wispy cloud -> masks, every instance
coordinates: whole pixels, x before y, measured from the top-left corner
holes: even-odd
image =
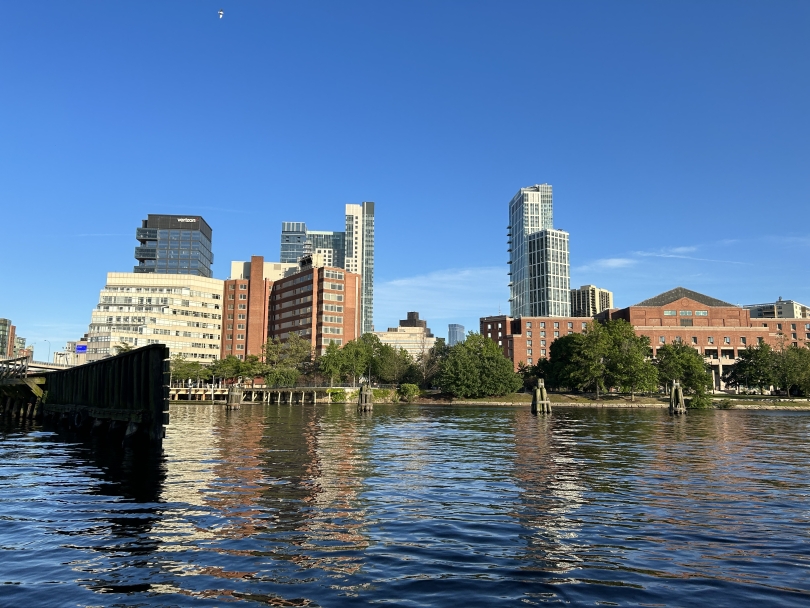
[[[721,263],[739,265],[753,265],[747,262],[706,258],[661,252],[662,253],[638,251],[634,254],[643,257],[650,257],[669,258],[690,260],[717,263]]]
[[[575,272],[584,272],[596,270],[608,270],[624,268],[632,266],[636,264],[637,260],[630,258],[616,257],[614,258],[607,258],[599,259],[574,269]]]

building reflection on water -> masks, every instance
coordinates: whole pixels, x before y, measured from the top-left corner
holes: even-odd
[[[578,541],[579,522],[574,515],[584,501],[583,494],[584,489],[577,459],[574,452],[575,442],[559,416],[547,415],[533,416],[526,411],[516,413],[514,420],[515,451],[514,456],[514,481],[521,489],[516,516],[521,525],[525,527],[525,559],[529,562],[525,568],[564,573],[579,565],[581,545]]]

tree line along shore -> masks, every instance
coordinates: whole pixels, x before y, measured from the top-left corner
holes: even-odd
[[[464,341],[449,348],[441,338],[430,350],[415,358],[406,351],[383,343],[374,334],[366,334],[341,346],[330,344],[321,355],[314,356],[310,341],[293,333],[283,342],[273,338],[264,345],[260,356],[251,355],[242,360],[232,355],[208,365],[174,356],[171,363],[172,383],[202,382],[237,383],[275,387],[314,386],[356,386],[361,383],[396,389],[401,400],[437,403],[464,400],[499,402],[530,400],[528,393],[541,379],[552,394],[552,402],[654,405],[664,397],[673,381],[678,381],[686,394],[689,407],[702,408],[718,403],[718,397],[710,392],[713,380],[708,366],[698,351],[681,342],[660,346],[654,359],[648,337],[636,335],[631,325],[622,319],[603,323],[591,322],[583,333],[561,336],[550,345],[549,357],[532,366],[518,364],[518,371],[493,340],[471,331]],[[759,343],[741,351],[738,360],[724,370],[723,379],[727,386],[751,395],[728,395],[719,397],[720,406],[760,402],[764,397],[773,402],[775,391],[785,397],[810,397],[810,348],[787,346],[778,349]],[[511,399],[496,399],[509,395]]]

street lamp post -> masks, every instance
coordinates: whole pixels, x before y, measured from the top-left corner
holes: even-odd
[[[50,363],[50,357],[51,345],[49,340],[45,339],[42,340],[48,343],[48,355],[46,361],[48,363]]]

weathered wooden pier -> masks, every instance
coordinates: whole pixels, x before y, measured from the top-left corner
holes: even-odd
[[[129,440],[144,440],[159,444],[164,436],[164,427],[169,421],[169,349],[163,345],[151,345],[106,359],[61,371],[29,372],[26,363],[20,360],[0,362],[0,402],[3,416],[14,416],[26,419],[46,419],[66,424],[75,429],[114,434],[120,432]]]

